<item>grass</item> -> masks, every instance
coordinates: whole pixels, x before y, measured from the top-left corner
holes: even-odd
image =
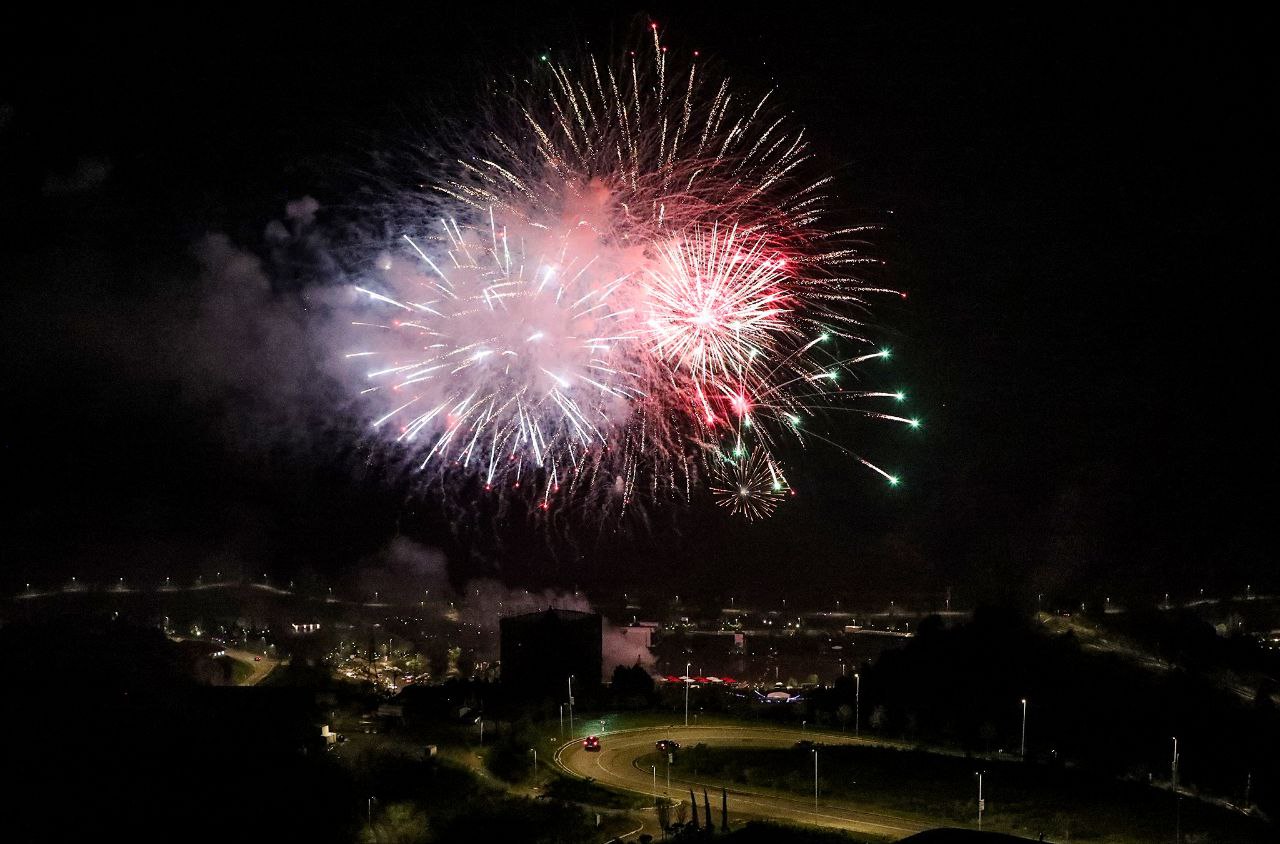
[[[651,802],[629,792],[620,792],[595,783],[561,774],[557,774],[544,786],[543,791],[545,795],[554,799],[608,809],[634,809],[652,806]]]
[[[875,747],[828,746],[819,749],[820,788],[825,799],[847,801],[862,808],[916,816],[959,826],[971,826],[976,819],[976,768],[984,769],[984,796],[987,802],[983,828],[1036,837],[1042,831],[1051,841],[1066,838],[1110,844],[1163,840],[1173,836],[1176,806],[1174,796],[1138,784],[1100,781],[1070,770]],[[813,787],[813,755],[802,749],[709,749],[683,748],[673,769],[681,775],[764,792],[811,795]],[[1274,830],[1256,821],[1184,797],[1180,809],[1184,839],[1238,844],[1276,840]],[[652,753],[638,761],[641,766],[654,764],[660,754]]]
[[[244,685],[254,673],[253,665],[244,661],[231,657],[227,657],[231,662],[231,682],[235,685]]]

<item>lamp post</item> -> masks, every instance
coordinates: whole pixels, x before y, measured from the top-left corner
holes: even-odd
[[[1175,793],[1178,791],[1178,764],[1179,760],[1178,747],[1178,741],[1175,735],[1172,739],[1173,748],[1171,766],[1171,777],[1172,787]]]
[[[982,826],[982,818],[985,807],[985,802],[983,796],[983,772],[977,772],[978,782],[978,829],[981,830]]]
[[[652,792],[656,808],[657,804],[656,783],[656,765],[652,766],[651,767],[653,779]]]
[[[562,702],[559,706],[559,728],[560,736],[563,737],[564,733],[564,705]]]
[[[573,677],[571,674],[568,678],[568,701],[569,711],[570,733],[574,733],[574,727],[573,704],[574,701],[572,689],[572,681]]]
[[[814,801],[815,809],[818,809],[819,793],[818,762],[818,752],[817,748],[813,748],[814,768]]]
[[[1027,712],[1027,698],[1021,699],[1022,709],[1021,751],[1020,752],[1021,757],[1025,760],[1026,742]]]
[[[533,765],[532,770],[534,778],[536,779],[537,769],[537,752],[536,748],[530,748],[533,755]]]
[[[689,726],[688,708],[689,696],[689,688],[691,683],[691,679],[689,673],[691,666],[691,662],[686,664],[685,687],[685,699],[684,703],[685,713],[685,727]]]
[[[855,736],[860,738],[860,673],[855,673]]]

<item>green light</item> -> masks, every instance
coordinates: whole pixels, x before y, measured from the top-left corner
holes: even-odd
[[[900,478],[896,476],[889,476],[888,481],[890,486],[897,487],[900,483]]]
[[[879,356],[886,360],[890,359],[891,355],[891,349],[886,348],[879,351]]]
[[[798,416],[792,415],[788,415],[788,419],[790,423],[794,426],[798,426],[801,420]]]
[[[745,427],[751,427],[752,424],[751,419],[749,416],[743,418],[743,423]]]
[[[547,54],[543,54],[539,57],[541,61],[546,62],[550,59],[549,58]]]
[[[830,378],[832,380],[837,380],[839,372],[835,371],[830,371],[832,372],[826,373],[826,377]]]
[[[907,398],[904,392],[898,391],[900,392],[895,393],[895,399],[900,402],[904,401]]]
[[[921,423],[919,419],[911,419],[909,424],[912,429],[916,429],[920,427]]]
[[[733,454],[736,456],[740,456],[744,453],[741,445],[735,447]]]
[[[775,481],[772,486],[773,490],[777,491],[781,490],[781,486],[780,482]]]
[[[826,331],[820,335],[819,340],[820,341],[825,341],[829,339],[829,335]]]

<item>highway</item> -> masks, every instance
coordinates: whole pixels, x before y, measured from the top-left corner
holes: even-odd
[[[599,784],[654,797],[654,773],[650,767],[637,762],[642,756],[656,752],[655,742],[670,737],[687,749],[702,741],[712,748],[789,748],[804,737],[824,745],[868,743],[843,733],[818,733],[787,728],[723,726],[693,726],[633,729],[601,734],[601,751],[584,751],[580,738],[562,745],[555,754],[555,764],[571,775],[593,779]],[[784,795],[734,785],[728,788],[729,821],[735,826],[748,817],[836,828],[895,840],[937,825],[923,818],[888,814],[860,809],[852,802],[828,800],[820,795],[816,808],[812,796]],[[672,772],[669,796],[678,802],[693,786],[699,797],[704,786],[711,797],[713,822],[720,823],[720,781],[682,777]],[[666,766],[658,766],[657,794],[666,793]]]

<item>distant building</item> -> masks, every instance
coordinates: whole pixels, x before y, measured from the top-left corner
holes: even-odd
[[[545,611],[500,618],[501,677],[503,685],[522,698],[567,699],[569,676],[574,676],[575,698],[579,689],[585,691],[600,684],[602,672],[602,619],[598,614],[550,608]]]

